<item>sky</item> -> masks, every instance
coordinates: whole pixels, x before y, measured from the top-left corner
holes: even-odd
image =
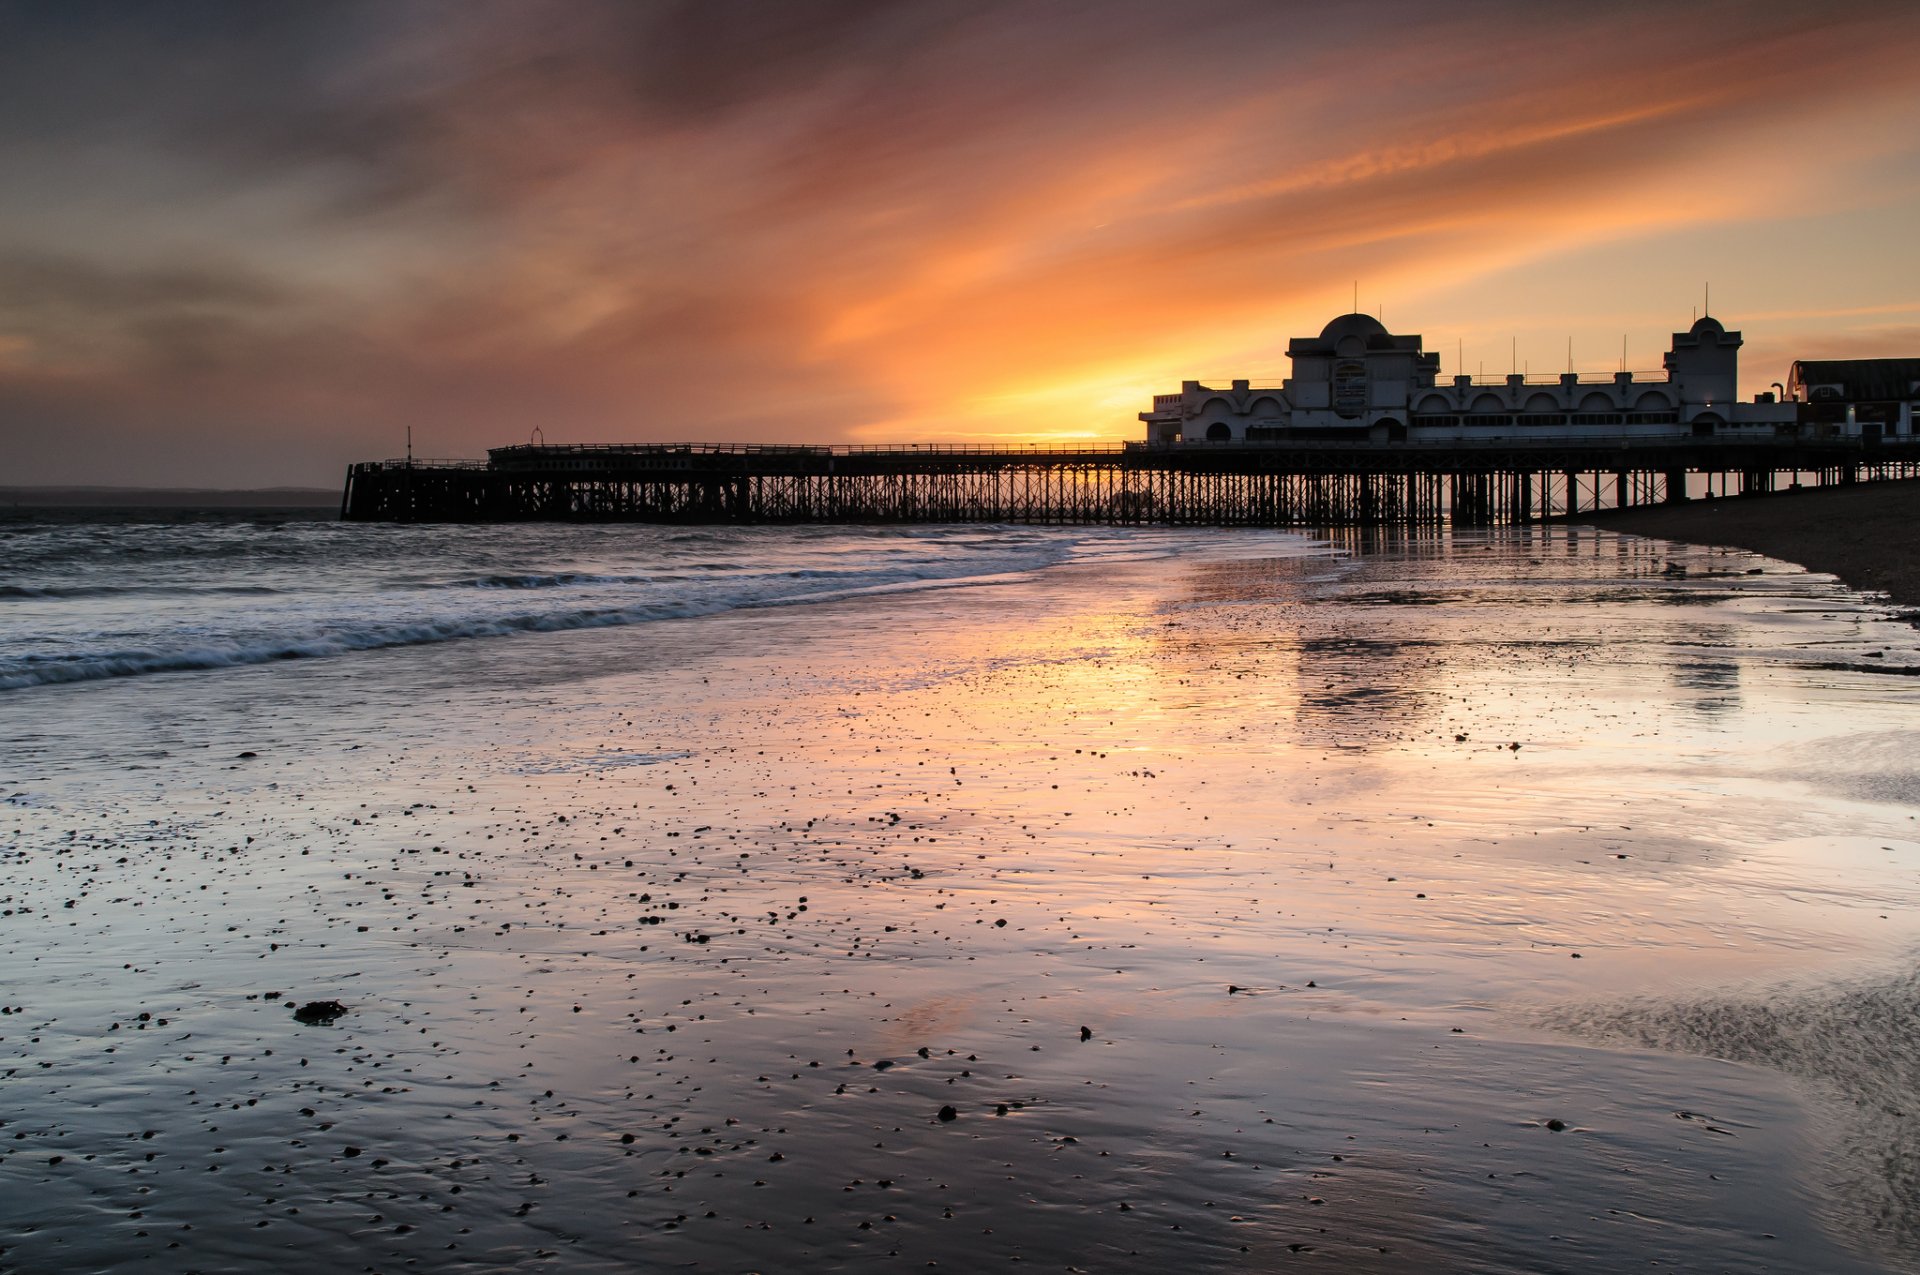
[[[950,0],[332,0],[308,4],[0,0],[0,484],[335,485],[349,462],[400,455],[471,456],[534,436],[550,441],[1073,442],[1141,437],[1136,414],[1184,380],[1281,379],[1286,342],[1359,305],[1468,373],[1584,371],[1649,370],[1703,305],[1744,336],[1744,390],[1763,391],[1798,357],[1920,356],[1920,9],[1900,2],[1663,3]]]

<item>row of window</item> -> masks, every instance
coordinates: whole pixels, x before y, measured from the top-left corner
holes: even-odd
[[[1681,419],[1676,411],[1661,412],[1587,413],[1445,414],[1414,414],[1410,423],[1417,428],[1447,428],[1478,427],[1522,430],[1558,426],[1615,427],[1629,425],[1678,425]],[[1356,431],[1351,428],[1306,429],[1271,426],[1248,425],[1243,436],[1249,441],[1275,441],[1313,437],[1355,437]],[[1204,436],[1208,441],[1228,441],[1234,437],[1232,427],[1216,421],[1206,429]]]
[[[1658,425],[1679,423],[1678,412],[1667,412],[1467,414],[1416,414],[1411,418],[1413,426],[1439,428],[1472,427],[1527,428],[1571,425],[1584,426]]]

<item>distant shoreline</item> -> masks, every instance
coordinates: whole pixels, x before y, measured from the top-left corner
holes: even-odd
[[[104,508],[337,509],[341,498],[337,490],[300,487],[278,487],[233,490],[213,489],[70,486],[17,487],[0,487],[0,509],[25,509]]]
[[[1650,537],[1744,549],[1837,576],[1852,588],[1884,592],[1899,606],[1920,606],[1920,480],[1887,480],[1833,488],[1812,488],[1758,497],[1690,501],[1686,504],[1578,514],[1555,521]]]

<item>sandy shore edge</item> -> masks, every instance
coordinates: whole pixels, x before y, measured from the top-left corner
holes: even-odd
[[[1805,489],[1752,498],[1727,498],[1677,505],[1584,513],[1557,521],[1643,536],[1744,549],[1836,575],[1853,589],[1885,592],[1896,605],[1920,607],[1920,479],[1880,481],[1827,489]]]

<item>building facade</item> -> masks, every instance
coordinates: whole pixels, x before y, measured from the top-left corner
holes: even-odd
[[[1659,377],[1623,372],[1597,377],[1577,375],[1440,378],[1439,354],[1424,351],[1420,335],[1394,335],[1372,316],[1356,313],[1336,317],[1317,337],[1293,339],[1287,350],[1293,373],[1277,387],[1257,387],[1242,379],[1223,389],[1188,380],[1177,394],[1155,395],[1152,411],[1141,413],[1150,445],[1345,440],[1374,442],[1687,437],[1769,437],[1781,434],[1912,436],[1916,405],[1920,403],[1920,360],[1872,360],[1849,363],[1795,363],[1790,395],[1760,394],[1748,403],[1738,398],[1738,354],[1743,338],[1711,317],[1701,317],[1686,331],[1674,334]],[[1875,392],[1898,388],[1905,397],[1881,400],[1869,411],[1851,410],[1847,396],[1871,380]],[[1837,383],[1840,397],[1818,398]],[[1878,372],[1844,373],[1872,365]]]
[[[1920,358],[1796,361],[1792,366],[1786,388],[1789,397],[1801,405],[1803,418],[1820,428],[1868,437],[1912,437],[1916,413],[1920,415]]]

